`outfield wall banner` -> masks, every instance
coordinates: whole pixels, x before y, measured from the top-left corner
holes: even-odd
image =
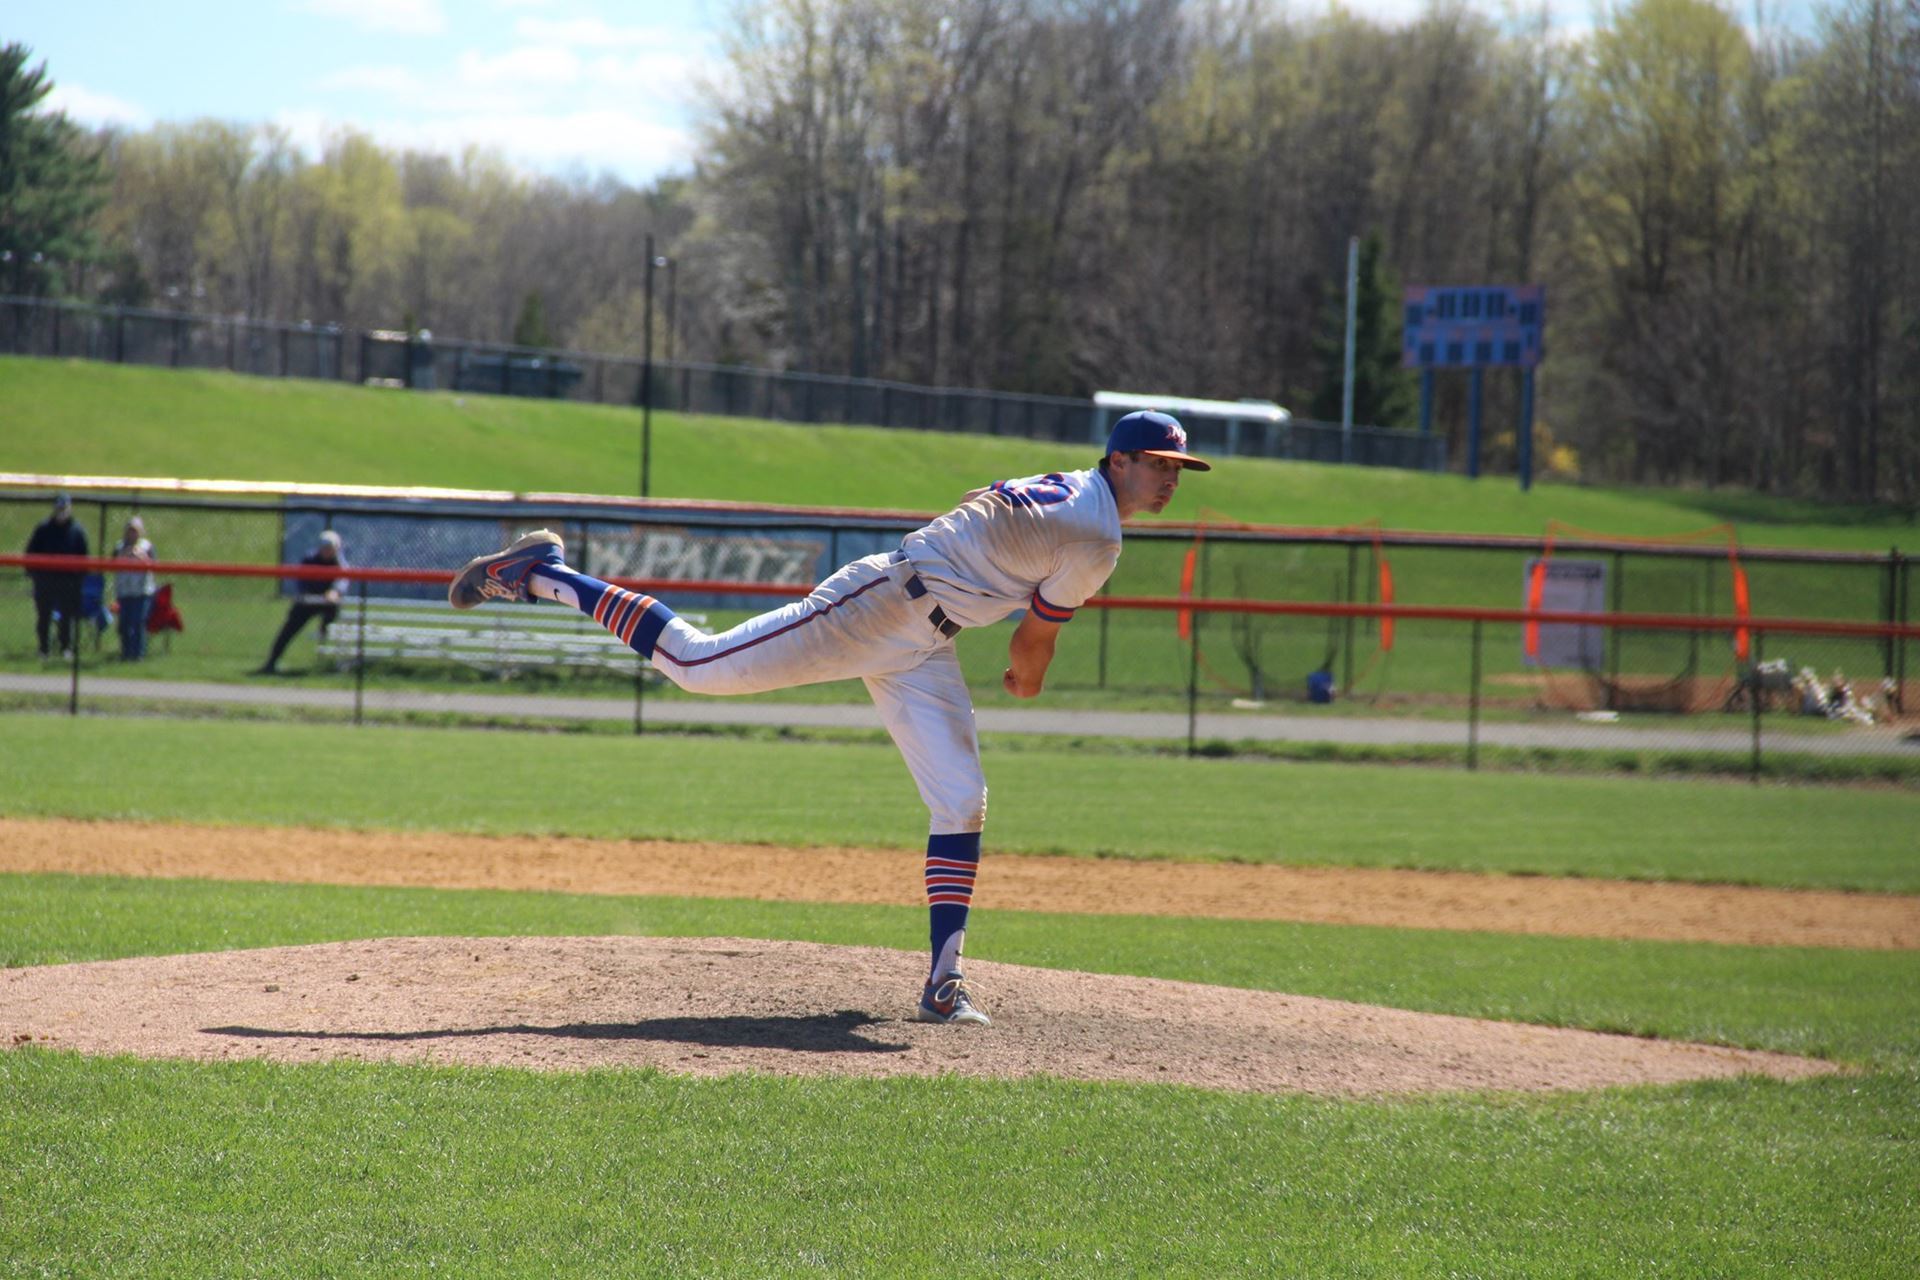
[[[798,530],[738,530],[637,526],[598,528],[587,549],[586,572],[601,578],[678,581],[736,582],[771,585],[816,583],[827,574],[832,540],[825,532]]]
[[[296,563],[313,551],[324,528],[341,534],[347,564],[397,568],[454,569],[475,556],[492,552],[542,522],[563,536],[570,560],[594,577],[667,582],[725,582],[811,587],[849,560],[898,547],[901,535],[897,529],[838,529],[820,526],[739,524],[647,524],[600,519],[534,521],[464,513],[287,510],[283,515],[282,562]],[[757,612],[780,603],[762,596],[689,593],[668,598],[672,605]],[[379,582],[366,588],[370,597],[428,599],[443,597],[443,588]],[[298,584],[287,582],[281,591],[292,593]]]
[[[1546,612],[1606,613],[1607,564],[1603,561],[1553,557],[1545,560],[1535,557],[1525,563],[1522,605]],[[1571,670],[1600,671],[1605,661],[1605,628],[1594,624],[1539,624],[1538,644],[1532,651],[1523,644],[1522,661],[1529,666]],[[1537,602],[1530,602],[1535,579],[1544,564],[1544,577]]]

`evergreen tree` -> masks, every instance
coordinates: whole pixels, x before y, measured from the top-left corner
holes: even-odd
[[[63,113],[36,111],[53,87],[43,64],[28,70],[29,49],[22,43],[0,45],[0,292],[35,297],[62,291],[68,268],[94,262],[100,253],[91,223],[106,199],[104,167],[99,151]]]
[[[536,348],[548,348],[553,345],[544,314],[544,305],[539,292],[530,292],[525,297],[514,327],[512,341],[517,346]]]
[[[1417,411],[1416,389],[1411,372],[1401,367],[1401,300],[1398,287],[1383,263],[1379,234],[1370,232],[1361,242],[1358,262],[1355,337],[1353,424],[1400,428],[1412,425]],[[1328,294],[1314,346],[1324,374],[1309,412],[1317,421],[1340,422],[1342,414],[1345,360],[1346,303],[1344,275]]]

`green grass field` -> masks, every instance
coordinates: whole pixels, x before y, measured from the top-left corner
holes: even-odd
[[[1000,960],[1320,995],[1400,1007],[1810,1053],[1854,1065],[1857,1074],[1796,1084],[1747,1081],[1537,1097],[1474,1094],[1362,1103],[1042,1081],[685,1079],[643,1071],[548,1077],[506,1070],[152,1063],[24,1049],[0,1055],[0,1254],[18,1274],[900,1275],[1792,1275],[1903,1276],[1920,1241],[1920,955],[999,911],[977,919],[969,950]],[[0,813],[418,829],[911,844],[919,819],[903,770],[876,746],[13,717],[0,717]],[[1127,763],[1033,750],[997,772],[991,844],[1092,854],[1305,859],[1917,889],[1915,798],[1691,783],[1507,777],[1200,761],[1154,761],[1155,793],[1113,783]],[[912,947],[925,923],[914,908],[15,875],[0,877],[0,964],[16,965],[379,936],[458,934],[733,935]],[[757,779],[755,814],[699,799],[743,775]],[[478,780],[504,768],[520,784],[477,808]]]
[[[986,759],[995,847],[1030,853],[1467,870],[1920,892],[1920,794],[1905,790],[1830,791],[1714,782],[1487,774],[1409,767],[1384,772],[1329,764],[1174,758],[1134,759],[1084,751],[1036,748]],[[8,812],[18,815],[513,834],[919,848],[925,813],[892,746],[659,734],[616,738],[468,733],[424,729],[0,716]],[[473,805],[472,780],[511,757],[520,794],[506,809]],[[748,806],[738,800],[741,778],[779,778]],[[189,760],[197,767],[192,785],[150,761]],[[1066,823],[1058,819],[1062,796],[1085,797]],[[1140,791],[1136,780],[1149,775],[1168,790]]]
[[[1324,996],[1403,1008],[1813,1054],[1855,1071],[1795,1085],[1753,1080],[1543,1096],[1467,1094],[1364,1103],[1054,1081],[718,1079],[613,1070],[556,1077],[509,1070],[96,1060],[30,1046],[0,1053],[0,1275],[1139,1276],[1912,1276],[1920,1234],[1920,953],[1728,946],[1229,921],[979,912],[968,953],[995,960]],[[989,741],[990,849],[1074,854],[1094,877],[1111,857],[1435,868],[1920,893],[1920,793],[1152,755],[1135,745]],[[917,847],[925,816],[896,752],[870,736],[478,732],[298,723],[55,716],[0,711],[0,816]],[[639,416],[632,410],[0,357],[0,471],[198,476],[600,492],[631,490]],[[917,948],[926,914],[915,908],[0,874],[0,967],[404,935],[718,934]],[[1172,518],[1210,509],[1244,521],[1539,534],[1550,517],[1606,532],[1661,536],[1735,519],[1745,544],[1877,551],[1916,540],[1900,514],[1730,495],[1594,489],[1235,460],[1185,486]],[[675,496],[934,510],[983,479],[1086,463],[1090,450],[1003,439],[657,416],[655,492]],[[283,607],[263,591],[191,601],[173,664],[139,672],[234,680],[263,653]],[[1394,566],[1403,601],[1517,604],[1518,577],[1412,552]],[[157,536],[173,555],[266,562],[278,554],[276,522],[249,514],[183,519]],[[1787,569],[1755,581],[1757,610],[1857,617],[1867,596],[1828,575]],[[1166,617],[1118,624],[1112,683],[1157,686],[1182,656]],[[1408,629],[1392,674],[1406,688],[1459,688],[1469,661],[1458,639]],[[1257,585],[1263,595],[1326,596],[1345,559],[1301,553]],[[1114,590],[1168,594],[1181,547],[1133,546]],[[1100,706],[1091,631],[1062,648],[1060,698]],[[1647,608],[1681,607],[1725,588],[1692,571],[1639,582]],[[1320,623],[1267,637],[1278,671],[1318,660],[1327,636]],[[18,601],[0,598],[0,665],[21,668]],[[975,685],[992,686],[997,635],[963,636]],[[0,503],[0,546],[22,544],[38,508]],[[1861,670],[1871,656],[1830,648],[1794,659]],[[1223,552],[1213,566],[1226,593],[1237,565]]]
[[[0,356],[0,397],[20,428],[0,447],[0,469],[44,473],[175,476],[622,494],[637,491],[640,414],[634,409],[452,393],[403,393],[332,383]],[[1236,521],[1337,527],[1378,519],[1390,528],[1541,535],[1550,517],[1596,531],[1643,536],[1673,535],[1732,520],[1749,544],[1879,551],[1915,536],[1912,515],[1891,510],[1785,501],[1753,495],[1544,486],[1522,494],[1510,478],[1467,478],[1231,458],[1205,477],[1191,477],[1167,518],[1198,519],[1203,506]],[[652,491],[658,496],[869,507],[914,511],[945,510],[962,491],[997,478],[1091,464],[1092,447],[945,433],[755,422],[655,413]]]

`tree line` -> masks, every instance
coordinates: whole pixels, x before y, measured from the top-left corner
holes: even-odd
[[[88,297],[619,351],[639,348],[647,231],[673,262],[678,296],[656,309],[656,349],[693,359],[1016,391],[1081,394],[1102,388],[1277,399],[1304,414],[1334,397],[1347,240],[1368,236],[1373,359],[1361,403],[1384,425],[1409,427],[1415,401],[1390,361],[1401,284],[1545,283],[1549,346],[1536,397],[1542,432],[1576,451],[1590,479],[1721,485],[1857,500],[1920,501],[1920,0],[1841,0],[1808,35],[1756,35],[1708,0],[1634,0],[1576,39],[1537,18],[1497,22],[1453,0],[1436,0],[1417,22],[1390,28],[1338,10],[1304,17],[1260,0],[763,0],[730,20],[725,86],[705,104],[694,170],[641,190],[610,180],[532,178],[491,155],[395,152],[349,131],[307,158],[273,127],[200,122],[64,139],[67,150],[97,155],[105,197],[88,222],[96,241],[39,285]],[[1495,453],[1511,447],[1517,385],[1490,374],[1486,415]],[[1464,436],[1466,379],[1441,375],[1436,426]]]

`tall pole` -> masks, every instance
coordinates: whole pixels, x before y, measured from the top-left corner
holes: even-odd
[[[1522,370],[1522,395],[1518,444],[1518,460],[1519,482],[1522,491],[1529,490],[1532,482],[1533,468],[1534,367],[1528,366]]]
[[[1476,479],[1480,472],[1480,463],[1484,393],[1484,367],[1476,366],[1470,371],[1467,476]]]
[[[674,362],[677,327],[677,260],[667,259],[667,273],[666,362],[670,364]]]
[[[642,421],[642,437],[640,487],[640,497],[645,498],[650,495],[650,470],[653,338],[653,304],[655,259],[653,234],[647,233],[643,247],[645,251],[643,365],[641,383]]]
[[[1342,408],[1342,463],[1350,463],[1352,459],[1351,439],[1353,420],[1357,310],[1357,286],[1359,243],[1358,237],[1350,237],[1347,264],[1346,324]]]

